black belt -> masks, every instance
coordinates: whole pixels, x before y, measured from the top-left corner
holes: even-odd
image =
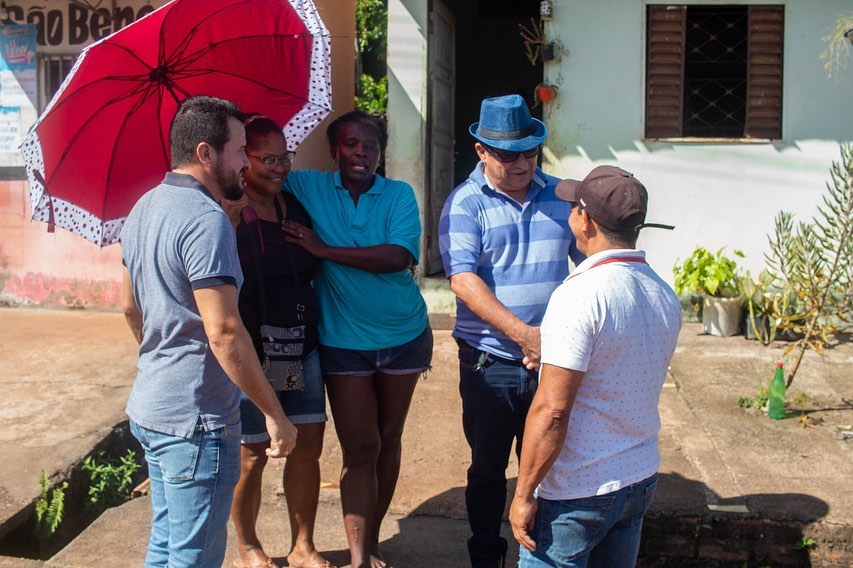
[[[470,349],[486,355],[481,364],[485,363],[490,357],[508,365],[523,367],[524,365],[523,361],[519,360],[510,359],[498,356],[491,353],[472,346],[464,340],[460,338],[455,338],[458,346],[461,349]]]

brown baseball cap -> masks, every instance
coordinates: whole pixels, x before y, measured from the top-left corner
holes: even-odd
[[[647,211],[648,195],[646,188],[633,174],[617,167],[604,165],[594,168],[582,181],[564,180],[559,183],[556,189],[557,196],[562,200],[579,203],[593,220],[605,228],[620,232],[629,231],[638,231],[646,226],[673,230],[672,225],[649,224],[645,223]]]

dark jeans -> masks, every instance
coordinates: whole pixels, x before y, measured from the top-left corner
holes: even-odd
[[[469,554],[473,568],[495,568],[503,565],[508,545],[500,535],[501,523],[506,503],[506,471],[513,442],[516,438],[516,453],[520,455],[526,417],[538,383],[536,373],[527,371],[520,361],[514,361],[490,355],[475,369],[480,361],[482,352],[459,340],[460,392],[463,405],[463,429],[472,453],[472,461],[467,474],[466,505],[472,535],[468,542]]]

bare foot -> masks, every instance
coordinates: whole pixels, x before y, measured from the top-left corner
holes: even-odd
[[[292,551],[287,558],[289,567],[294,568],[337,568],[323,557],[316,549],[312,549],[310,552]]]
[[[370,548],[370,564],[371,568],[390,568],[384,559],[384,557],[380,551],[378,543],[373,543]]]
[[[261,548],[252,548],[245,551],[240,552],[237,559],[233,563],[233,568],[281,568],[269,558]]]

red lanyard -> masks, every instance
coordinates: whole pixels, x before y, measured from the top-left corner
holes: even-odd
[[[587,269],[579,273],[575,272],[568,276],[567,280],[579,274],[585,273],[592,269],[605,264],[620,262],[630,262],[643,264],[647,264],[646,260],[641,257],[611,257],[599,261],[595,263]]]

